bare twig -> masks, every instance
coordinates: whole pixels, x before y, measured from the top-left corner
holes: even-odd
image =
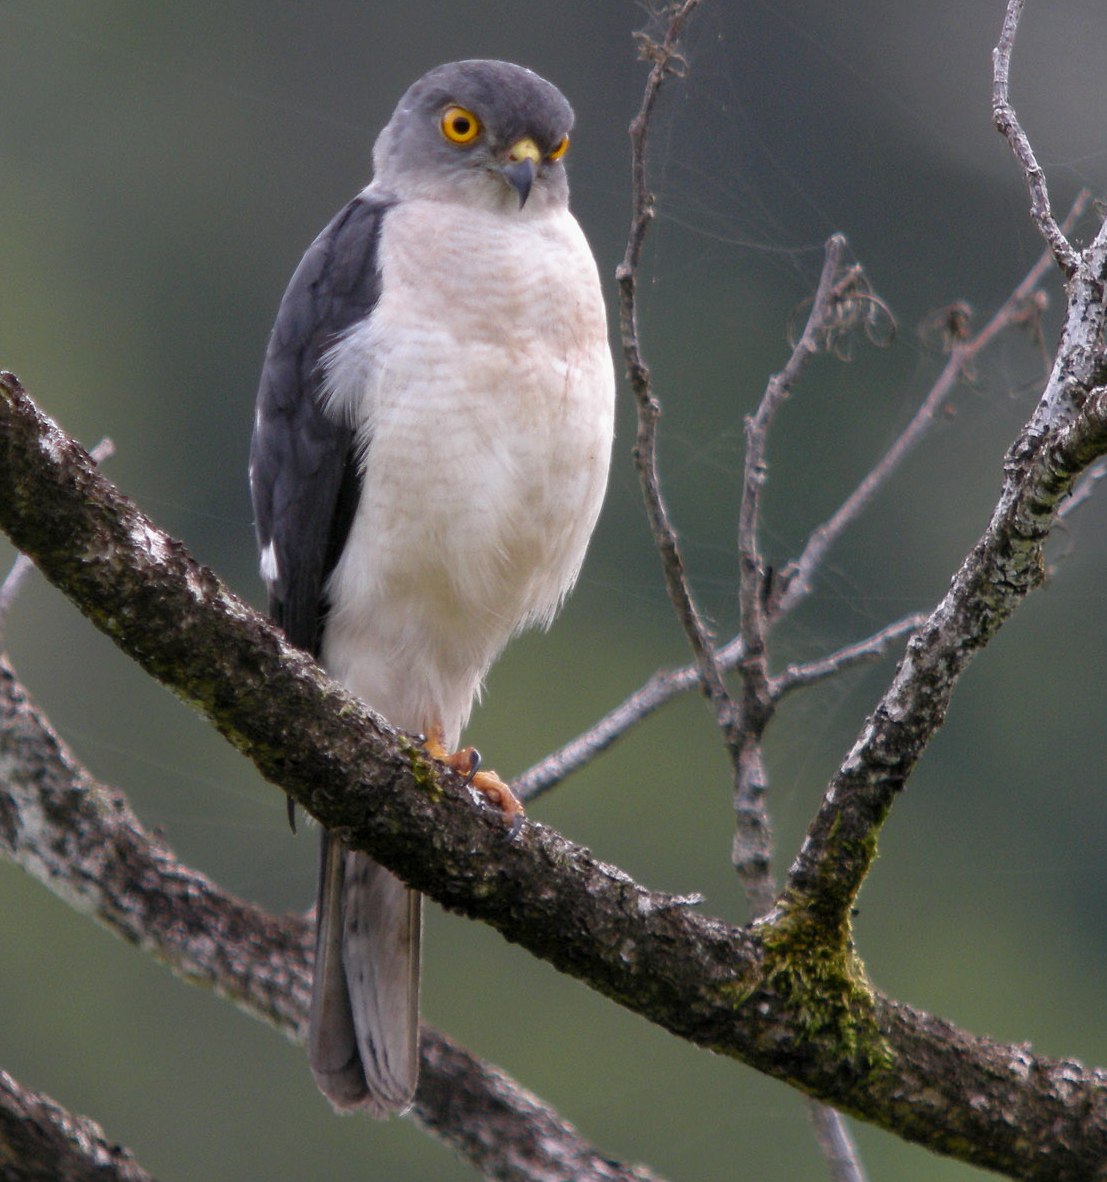
[[[827,241],[823,268],[806,325],[784,368],[771,377],[756,411],[746,419],[746,448],[742,498],[739,512],[738,533],[740,628],[744,654],[740,667],[744,687],[743,700],[744,721],[758,742],[771,709],[766,658],[766,578],[758,540],[762,489],[768,473],[767,456],[768,433],[776,414],[811,358],[821,349],[826,338],[826,330],[845,294],[838,283],[847,241],[839,234]]]
[[[680,668],[658,671],[642,686],[585,731],[533,765],[512,781],[512,790],[520,799],[531,801],[551,789],[604,752],[630,730],[675,698],[694,689],[700,682],[696,665],[688,665]],[[774,699],[780,699],[795,689],[820,681],[859,664],[877,659],[921,623],[926,615],[919,613],[893,622],[872,635],[814,661],[790,665],[769,682]],[[718,650],[719,665],[729,673],[739,665],[744,650],[741,637],[736,637]]]
[[[827,243],[821,276],[804,329],[784,368],[770,378],[756,411],[746,419],[746,448],[738,530],[740,632],[743,656],[738,666],[741,682],[741,726],[735,738],[734,808],[737,823],[731,856],[755,918],[770,908],[777,888],[771,870],[772,842],[771,822],[764,801],[768,781],[762,753],[762,739],[776,706],[770,686],[766,641],[768,620],[766,575],[759,544],[761,492],[767,477],[768,433],[778,411],[811,358],[826,345],[829,325],[838,320],[838,312],[854,283],[849,275],[843,280],[840,273],[846,248],[845,238],[836,234]]]
[[[965,666],[1044,576],[1041,548],[1075,482],[1107,453],[1107,391],[1101,386],[1107,313],[1101,294],[1107,270],[1107,220],[1102,223],[1090,247],[1077,254],[1053,219],[1041,170],[1008,102],[1009,63],[1023,2],[1009,0],[1000,41],[994,56],[994,104],[997,126],[1004,131],[1032,193],[1032,213],[1066,279],[1067,307],[1060,345],[1039,403],[1006,457],[1004,488],[985,533],[954,576],[950,591],[912,639],[895,679],[834,779],[789,875],[784,898],[785,909],[813,896],[833,905],[841,923],[848,924],[848,910],[873,857],[875,834],[926,744],[944,720],[951,692]],[[1082,194],[1068,220],[1073,220],[1088,199]]]
[[[818,898],[843,924],[873,855],[875,834],[930,738],[943,723],[954,686],[971,659],[1043,577],[1042,546],[1077,478],[1107,453],[1107,390],[1101,386],[1107,310],[1102,299],[1103,278],[1107,277],[1107,221],[1067,281],[1068,303],[1059,352],[1034,413],[1011,447],[1005,460],[1003,490],[988,527],[957,573],[946,596],[912,639],[896,676],[834,780],[789,875],[787,894],[794,903]]]
[[[779,581],[784,590],[770,607],[774,622],[795,608],[812,590],[812,577],[830,548],[871,502],[878,490],[884,486],[937,420],[941,408],[964,375],[969,372],[980,353],[1008,328],[1026,322],[1028,315],[1036,316],[1039,310],[1033,299],[1035,290],[1054,260],[1047,250],[1039,258],[1007,299],[978,333],[963,341],[951,340],[948,360],[914,416],[878,462],[830,518],[812,532],[799,558],[785,569]],[[1066,218],[1066,226],[1075,225],[1090,203],[1090,193],[1084,190],[1075,200]]]
[[[809,1104],[809,1113],[819,1147],[829,1167],[831,1182],[866,1182],[867,1176],[844,1117],[832,1108],[812,1100]]]
[[[1021,126],[1009,98],[1009,73],[1011,57],[1024,0],[1008,0],[1000,38],[993,52],[993,120],[997,128],[1005,137],[1022,169],[1031,198],[1030,212],[1052,255],[1067,277],[1075,272],[1078,262],[1077,253],[1056,220],[1052,211],[1044,173]]]
[[[632,220],[624,258],[616,270],[620,299],[620,332],[627,371],[638,407],[638,426],[634,455],[652,534],[661,559],[667,591],[692,650],[704,691],[729,743],[736,727],[737,709],[724,682],[713,639],[688,583],[678,537],[661,489],[657,460],[657,428],[661,410],[653,391],[650,372],[642,353],[638,334],[636,290],[643,245],[655,211],[647,177],[647,149],[650,121],[656,99],[666,79],[682,67],[677,48],[685,23],[700,0],[687,0],[671,6],[669,23],[660,43],[643,34],[638,35],[640,52],[651,64],[642,102],[629,128],[632,151]]]
[[[843,322],[843,310],[856,302],[851,298],[863,276],[858,267],[841,275],[847,240],[836,234],[827,242],[823,268],[805,327],[784,368],[771,377],[756,411],[746,419],[746,448],[738,529],[740,632],[744,655],[738,667],[741,680],[741,729],[738,737],[733,799],[736,823],[731,856],[753,917],[758,918],[771,908],[777,890],[771,863],[773,848],[772,825],[765,803],[768,781],[763,752],[763,735],[775,712],[776,700],[768,672],[767,631],[769,627],[767,581],[759,543],[761,492],[768,474],[768,434],[777,413],[812,358],[832,341]],[[845,1179],[840,1163],[859,1161],[845,1120],[831,1108],[813,1101],[810,1109],[818,1143],[828,1162],[833,1179]]]
[[[914,613],[890,624],[865,639],[843,647],[835,652],[814,661],[790,665],[778,675],[770,679],[770,690],[775,701],[796,689],[812,685],[843,672],[850,667],[883,657],[892,645],[917,629],[927,618],[927,613]]]
[[[679,669],[656,671],[647,682],[584,732],[538,762],[515,778],[511,785],[513,792],[522,800],[529,801],[554,787],[574,772],[585,766],[635,726],[670,701],[700,685],[699,667],[693,664]],[[723,668],[733,667],[723,657],[724,650],[720,650],[719,657]]]
[[[1086,471],[1074,487],[1071,495],[1058,512],[1059,520],[1065,520],[1090,498],[1099,482],[1107,475],[1107,460],[1094,465]]]
[[[8,619],[14,602],[33,568],[33,564],[28,557],[20,552],[16,557],[8,573],[0,587],[0,647],[3,646],[6,635]]]

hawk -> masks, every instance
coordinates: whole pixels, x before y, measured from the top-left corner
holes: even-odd
[[[521,808],[495,773],[475,771],[479,756],[457,746],[483,679],[510,637],[529,626],[548,626],[577,576],[604,497],[613,433],[614,375],[597,265],[569,206],[565,162],[574,112],[558,89],[528,69],[500,61],[470,60],[434,68],[409,88],[374,145],[372,182],[338,213],[308,248],[280,304],[260,379],[250,458],[250,478],[262,572],[273,618],[292,643],[317,656],[329,673],[395,726],[424,737],[429,753],[464,771],[511,818]],[[368,857],[323,833],[317,908],[317,935],[308,1046],[315,1081],[334,1106],[385,1116],[409,1106],[417,1084],[421,897]]]

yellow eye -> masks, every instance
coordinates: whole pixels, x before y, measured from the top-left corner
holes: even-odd
[[[556,162],[564,157],[570,145],[570,140],[568,135],[564,135],[557,145],[548,155],[547,159],[551,162]]]
[[[477,138],[481,131],[480,121],[473,113],[459,106],[450,106],[443,113],[440,124],[443,136],[452,143],[463,146],[470,144]]]

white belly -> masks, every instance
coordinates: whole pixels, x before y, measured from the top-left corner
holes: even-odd
[[[396,725],[416,731],[442,725],[448,745],[455,746],[482,678],[512,633],[530,624],[547,624],[576,577],[602,501],[609,461],[613,413],[613,373],[595,264],[576,223],[566,211],[528,218],[527,211],[486,211],[428,202],[407,202],[386,214],[381,240],[382,298],[370,318],[335,350],[330,367],[333,411],[349,415],[369,439],[361,498],[348,542],[327,588],[331,605],[322,654],[329,670]]]

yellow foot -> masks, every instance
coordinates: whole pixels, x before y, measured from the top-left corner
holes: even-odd
[[[445,749],[441,728],[436,726],[430,728],[424,747],[430,756],[466,778],[467,782],[484,795],[501,811],[513,834],[519,829],[524,816],[524,809],[507,784],[493,770],[479,770],[481,759],[479,752],[474,747],[467,747],[451,753]]]

